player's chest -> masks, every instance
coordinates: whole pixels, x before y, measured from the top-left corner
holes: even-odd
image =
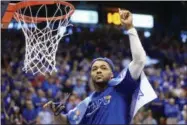
[[[87,108],[86,115],[86,117],[88,117],[95,114],[96,112],[100,112],[101,110],[105,110],[109,107],[112,102],[113,99],[112,94],[108,94],[104,96],[99,97],[101,98],[94,99],[90,102]]]

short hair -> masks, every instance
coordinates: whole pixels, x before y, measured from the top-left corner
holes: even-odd
[[[104,61],[109,64],[109,65],[113,73],[115,69],[115,68],[114,64],[111,59],[105,57],[103,58],[104,57],[100,57],[95,59],[91,62],[90,70],[91,69],[93,65],[96,61],[100,61],[98,60]]]

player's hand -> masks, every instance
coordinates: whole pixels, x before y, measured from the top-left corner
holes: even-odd
[[[128,30],[132,28],[133,28],[132,17],[132,13],[130,11],[126,10],[121,10],[119,7],[119,11],[121,23],[124,27],[125,25],[125,28]]]
[[[50,101],[43,105],[43,108],[48,108],[53,111],[55,116],[59,115],[65,107],[63,104],[56,105],[53,101]]]
[[[44,110],[45,109],[49,108],[50,109],[51,109],[54,113],[55,109],[53,105],[53,101],[50,101],[46,103],[43,105]]]

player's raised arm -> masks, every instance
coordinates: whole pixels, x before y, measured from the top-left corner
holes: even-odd
[[[136,29],[134,27],[132,22],[133,20],[131,12],[130,12],[127,10],[120,10],[119,8],[119,12],[121,20],[121,24],[125,27],[128,32],[130,41],[130,45],[132,56],[132,60],[130,64],[129,65],[129,70],[131,75],[133,79],[137,80],[139,77],[144,67],[146,60],[146,54],[143,48],[138,35]]]

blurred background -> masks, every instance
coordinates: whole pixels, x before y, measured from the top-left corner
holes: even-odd
[[[57,101],[64,99],[64,93],[72,93],[66,104],[66,107],[63,112],[66,113],[73,108],[82,100],[95,90],[91,82],[89,71],[90,63],[94,58],[101,57],[107,57],[113,60],[115,67],[115,76],[131,62],[131,56],[129,42],[127,32],[124,27],[120,26],[118,8],[130,10],[133,14],[133,23],[137,30],[142,43],[147,55],[147,62],[144,70],[151,84],[159,97],[142,108],[135,117],[133,123],[136,124],[187,124],[187,13],[187,2],[182,1],[162,2],[152,1],[154,2],[132,2],[122,1],[118,2],[100,1],[90,2],[82,1],[83,2],[74,1],[70,2],[75,6],[76,10],[71,19],[72,27],[68,27],[66,31],[70,34],[62,39],[59,44],[56,57],[58,72],[51,75],[47,74],[44,76],[40,74],[33,75],[31,72],[26,73],[22,71],[25,51],[25,38],[20,26],[15,20],[11,21],[7,29],[1,29],[1,124],[51,124],[53,119],[53,114],[48,110],[42,109],[42,105],[47,101],[53,99]],[[5,3],[1,3],[2,8],[6,9]],[[28,27],[32,27],[36,24],[28,24]],[[14,0],[12,3],[16,3]]]

